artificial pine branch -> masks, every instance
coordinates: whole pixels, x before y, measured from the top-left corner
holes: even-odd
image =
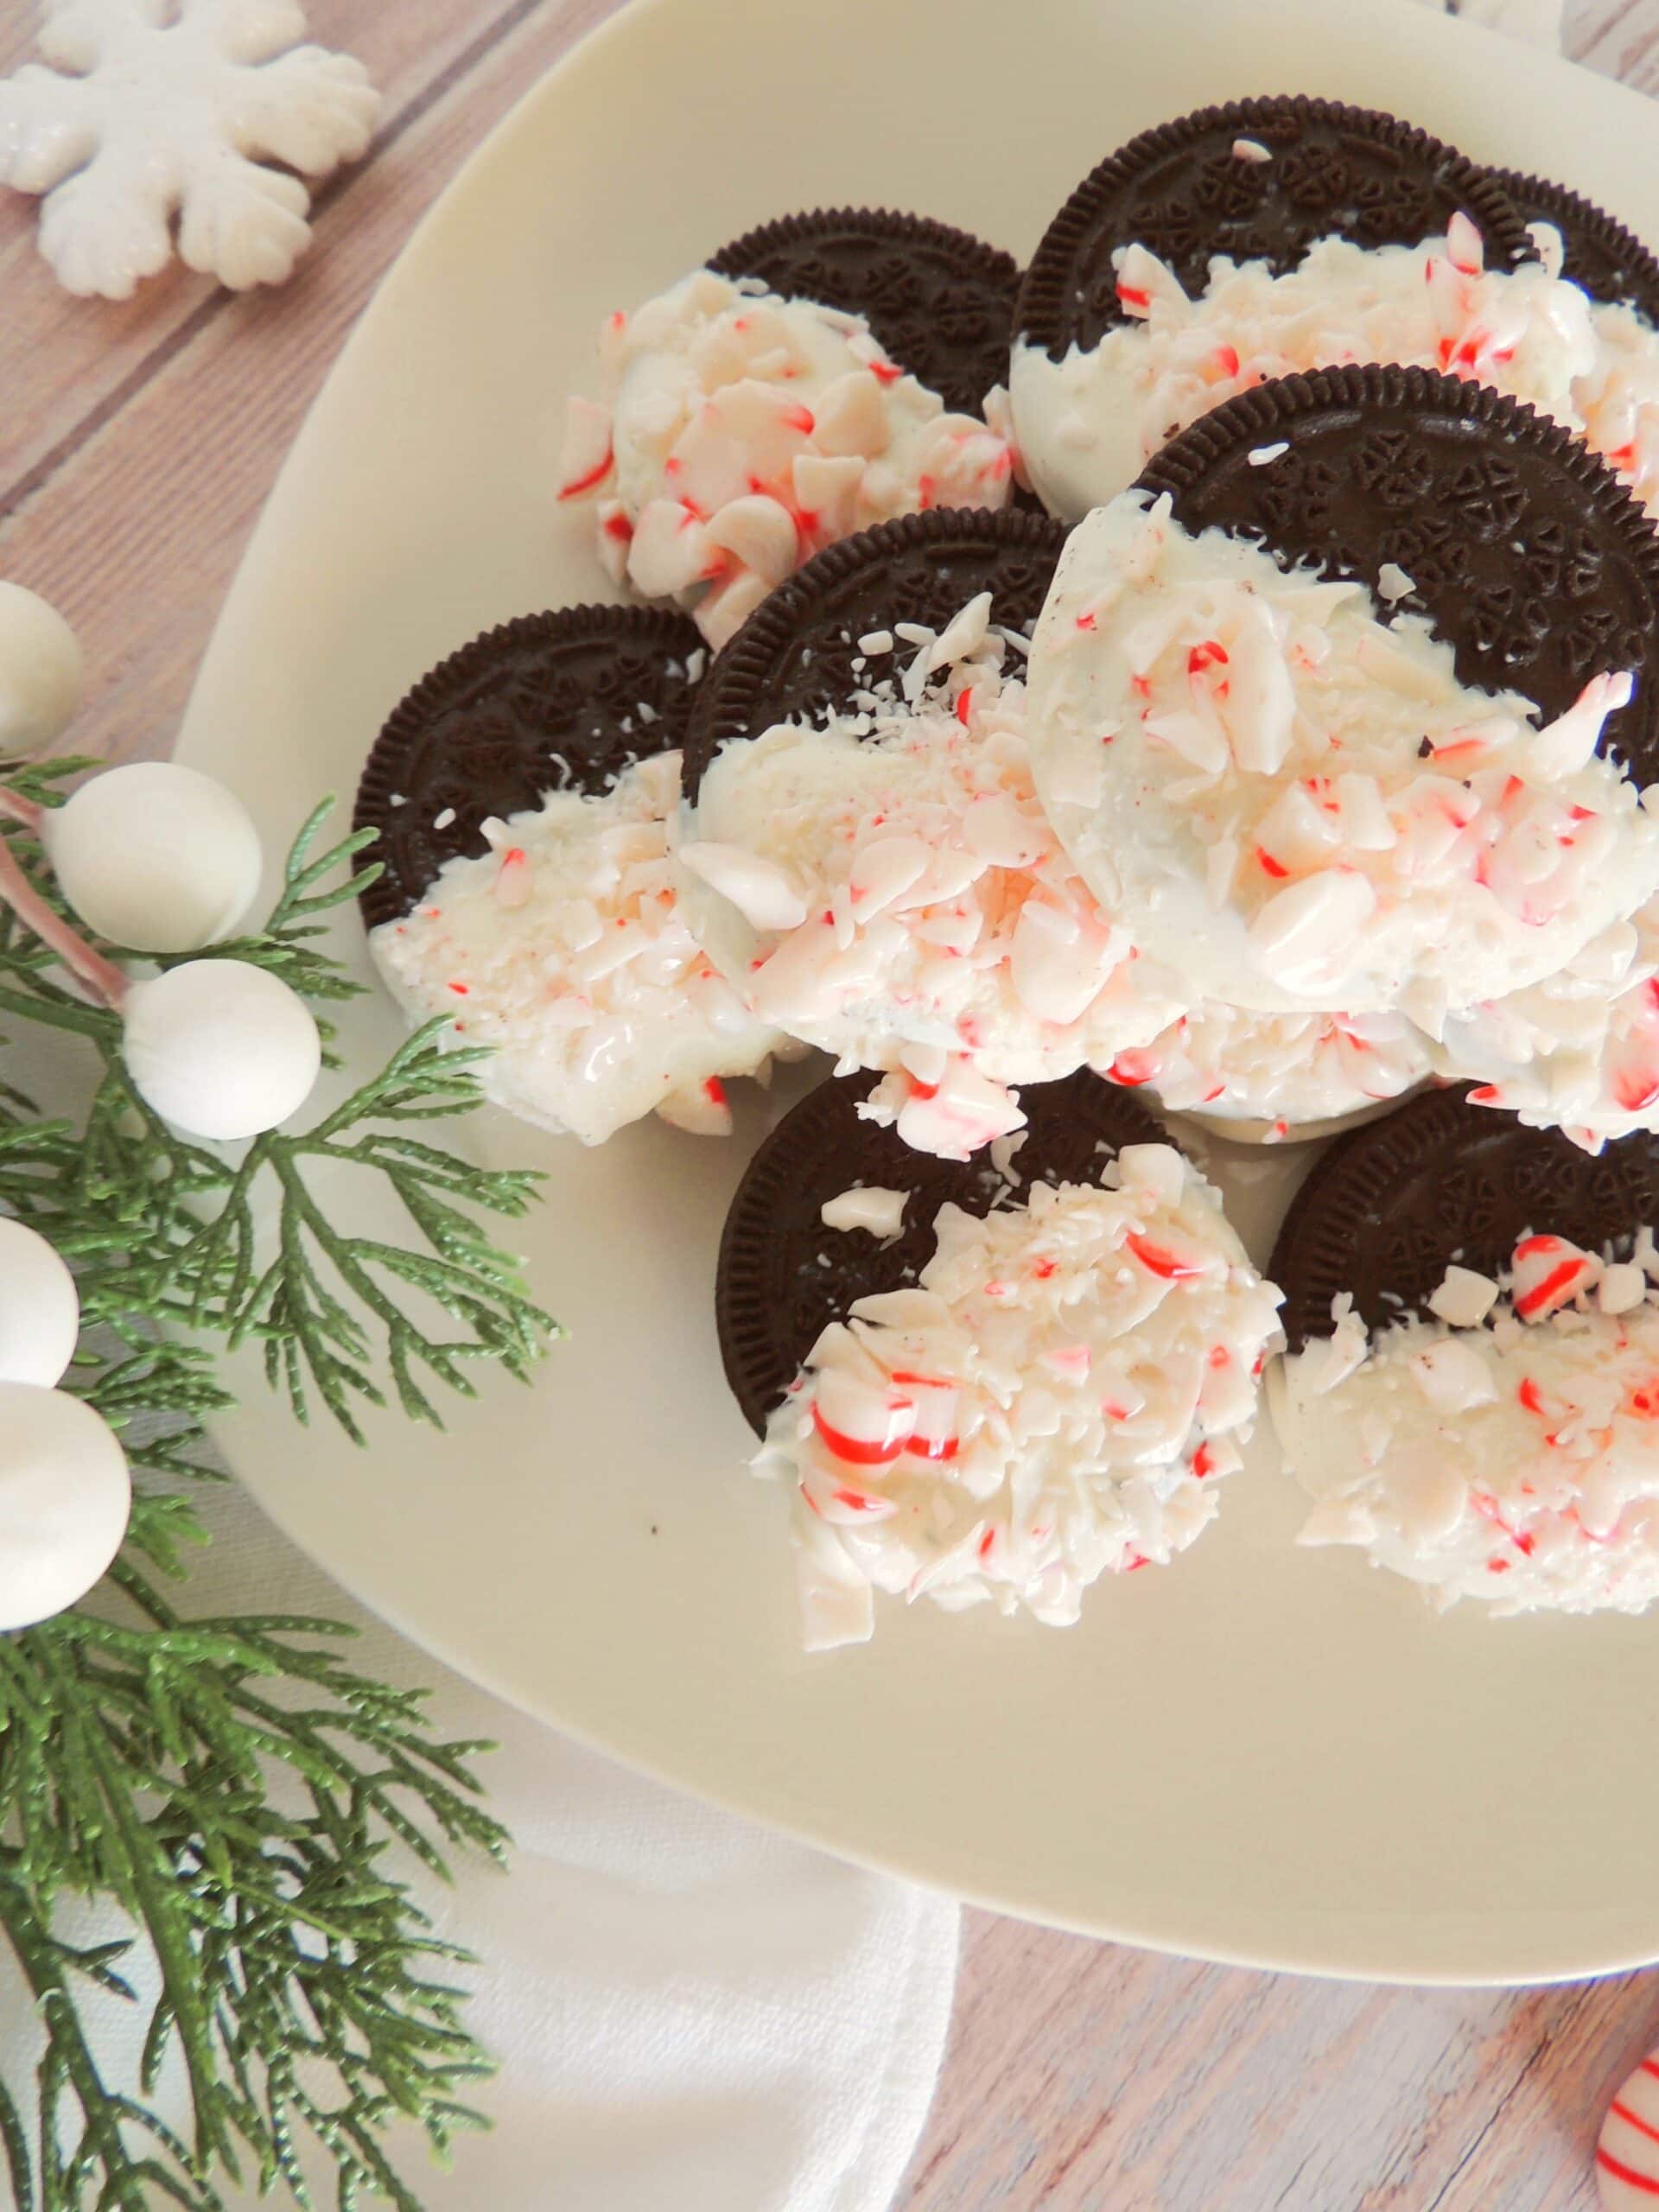
[[[371,2196],[419,2212],[381,2142],[393,2119],[412,2120],[440,2154],[478,2118],[465,2100],[487,2064],[461,2024],[461,1996],[443,1977],[464,1955],[434,1937],[389,1856],[401,1848],[440,1877],[457,1847],[502,1855],[504,1834],[480,1807],[469,1761],[486,1745],[433,1742],[419,1699],[355,1673],[340,1656],[340,1624],[289,1618],[189,1618],[165,1591],[206,1536],[186,1485],[205,1479],[203,1421],[230,1403],[207,1344],[261,1341],[269,1373],[302,1420],[318,1399],[355,1437],[359,1406],[385,1403],[384,1373],[407,1414],[436,1421],[434,1384],[469,1391],[468,1365],[488,1358],[525,1377],[553,1331],[477,1217],[518,1218],[534,1198],[533,1176],[480,1171],[410,1131],[478,1104],[474,1052],[443,1052],[428,1029],[311,1130],[259,1137],[238,1157],[178,1137],[137,1096],[121,1063],[119,1018],[68,988],[42,945],[0,904],[0,1206],[44,1233],[75,1268],[92,1343],[66,1381],[123,1434],[135,1475],[134,1515],[119,1560],[94,1601],[0,1643],[0,1942],[32,1997],[45,2050],[32,2082],[0,2080],[0,2159],[20,2212],[221,2212],[223,2186],[249,2181],[309,2203],[299,2152],[308,2135],[333,2158],[342,2209]],[[363,838],[318,853],[322,809],[301,834],[268,928],[213,950],[270,968],[315,1004],[340,1002],[359,988],[320,946],[321,918],[372,877],[352,873]],[[42,1119],[16,1065],[30,1023],[85,1041],[94,1084],[84,1116]],[[318,1167],[378,1178],[403,1205],[408,1245],[346,1233],[309,1187]],[[11,775],[22,818],[0,819],[0,846],[43,896],[56,896],[30,817],[81,764],[60,763]],[[137,2004],[153,1982],[138,2082],[104,2079],[87,1999]],[[183,2067],[193,2110],[188,2140],[149,2107],[168,2057]],[[93,1898],[121,1929],[101,1944],[70,1942],[65,1909]],[[447,1314],[454,1333],[434,1337],[404,1306],[411,1293]]]

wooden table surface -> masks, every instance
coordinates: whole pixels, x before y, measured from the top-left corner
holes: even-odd
[[[1591,2212],[1591,2154],[1604,2103],[1629,2065],[1659,2037],[1659,1974],[1531,1993],[1405,1992],[1205,1967],[969,1914],[953,2036],[937,2104],[895,2212]],[[175,267],[124,306],[72,300],[56,288],[34,248],[34,204],[0,191],[0,570],[59,605],[88,645],[92,687],[75,748],[119,755],[166,749],[241,550],[289,443],[346,331],[411,228],[486,129],[614,0],[311,0],[313,35],[360,55],[385,95],[376,149],[320,194],[316,248],[283,290],[237,298]],[[1589,66],[1659,94],[1659,0],[1569,0],[1567,51]],[[0,74],[27,57],[33,10],[0,4]]]

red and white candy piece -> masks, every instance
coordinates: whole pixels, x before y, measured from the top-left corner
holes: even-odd
[[[1523,1321],[1538,1322],[1594,1287],[1603,1270],[1603,1262],[1567,1240],[1550,1235],[1538,1235],[1525,1238],[1514,1249],[1511,1295],[1515,1314]]]
[[[1659,2050],[1644,2057],[1617,2093],[1605,2118],[1599,2140],[1595,2164],[1603,2212],[1649,2212],[1659,2201]]]
[[[826,1368],[817,1376],[812,1407],[812,1422],[818,1438],[835,1459],[850,1466],[887,1465],[899,1456],[916,1426],[916,1399],[892,1383],[879,1384],[841,1368]]]
[[[0,579],[0,760],[30,758],[50,744],[68,724],[79,706],[83,683],[82,658],[74,634],[62,617],[43,600],[18,584]]]
[[[564,438],[559,464],[558,500],[566,501],[598,490],[612,472],[613,461],[610,410],[578,396],[567,399]]]
[[[696,1135],[722,1136],[732,1134],[733,1116],[725,1087],[719,1077],[709,1077],[700,1082],[687,1084],[669,1094],[657,1107],[658,1116],[671,1125]]]
[[[963,1056],[952,1056],[936,1083],[901,1072],[888,1081],[907,1083],[909,1088],[897,1113],[896,1126],[899,1137],[914,1149],[952,1159],[966,1159],[985,1145],[1024,1126],[1026,1118],[1014,1094],[979,1072]]]

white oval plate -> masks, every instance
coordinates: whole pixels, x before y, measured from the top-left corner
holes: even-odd
[[[709,1297],[719,1224],[761,1119],[724,1147],[645,1127],[593,1154],[484,1116],[467,1138],[494,1160],[544,1166],[548,1198],[524,1237],[539,1295],[570,1327],[531,1391],[496,1379],[440,1433],[385,1417],[359,1454],[325,1421],[298,1432],[248,1371],[245,1408],[219,1428],[230,1459],[280,1525],[359,1597],[478,1681],[620,1759],[842,1852],[1033,1919],[1213,1958],[1354,1976],[1462,1981],[1573,1976],[1659,1955],[1659,1621],[1436,1619],[1413,1592],[1349,1556],[1293,1549],[1299,1503],[1264,1433],[1205,1541],[1169,1570],[1099,1587],[1072,1631],[882,1603],[872,1646],[810,1662],[798,1651],[783,1494],[743,1472],[750,1440],[721,1383]],[[348,345],[291,454],[241,569],[191,702],[181,756],[236,785],[278,849],[321,791],[349,792],[383,715],[428,665],[483,626],[526,609],[602,595],[582,518],[551,501],[561,395],[588,384],[594,327],[761,219],[820,203],[890,204],[953,219],[1023,255],[1084,169],[1132,132],[1211,99],[1299,89],[1389,106],[1494,161],[1550,169],[1659,238],[1653,107],[1590,74],[1391,0],[659,0],[632,9],[541,83],[474,157],[419,231]],[[1257,1153],[1224,1171],[1231,1205],[1262,1256],[1296,1163]],[[378,996],[348,1014],[346,1049],[365,1071],[398,1033]]]

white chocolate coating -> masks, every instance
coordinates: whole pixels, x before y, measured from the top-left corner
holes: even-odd
[[[1015,346],[1009,380],[1014,431],[1023,465],[1051,510],[1071,521],[1124,490],[1166,441],[1223,402],[1268,379],[1323,367],[1376,362],[1433,368],[1492,386],[1579,432],[1649,505],[1659,498],[1659,336],[1630,308],[1598,306],[1560,273],[1560,239],[1549,226],[1535,226],[1547,257],[1513,270],[1485,270],[1479,232],[1460,218],[1449,238],[1368,250],[1336,236],[1316,242],[1294,269],[1275,276],[1265,262],[1214,257],[1205,290],[1190,299],[1172,270],[1137,244],[1118,251],[1120,297],[1132,320],[1109,329],[1091,349],[1072,346],[1059,362],[1024,341]]]
[[[938,1215],[938,1249],[913,1289],[861,1300],[818,1339],[791,1395],[772,1416],[755,1468],[794,1485],[793,1540],[805,1648],[818,1651],[870,1637],[877,1589],[958,1610],[985,1601],[1060,1626],[1077,1619],[1084,1591],[1102,1574],[1166,1562],[1198,1535],[1217,1510],[1217,1480],[1236,1469],[1255,1411],[1261,1359],[1276,1337],[1278,1293],[1253,1271],[1208,1185],[1172,1147],[1126,1147],[1103,1187],[1033,1185],[1025,1203],[976,1219],[948,1205]]]
[[[105,1573],[119,1548],[130,1514],[131,1488],[125,1455],[111,1428],[89,1406],[64,1392],[21,1382],[0,1381],[0,1633],[16,1630],[49,1618],[80,1599]]]
[[[1408,1318],[1370,1337],[1351,1312],[1333,1336],[1285,1359],[1270,1380],[1269,1400],[1287,1467],[1315,1502],[1300,1541],[1357,1545],[1377,1565],[1420,1583],[1438,1609],[1470,1597],[1505,1615],[1535,1610],[1643,1611],[1659,1594],[1659,1292],[1651,1238],[1640,1238],[1637,1261],[1611,1265],[1548,1233],[1523,1240],[1503,1286],[1454,1268],[1433,1301],[1442,1319]]]
[[[29,758],[44,749],[60,735],[79,708],[84,682],[82,657],[76,637],[63,617],[37,594],[0,578],[0,761]]]
[[[887,1071],[871,1108],[918,1147],[960,1157],[1022,1123],[1009,1086],[1056,1079],[1151,1039],[1185,1003],[1177,981],[1140,958],[1060,850],[1036,797],[1028,758],[1027,695],[1001,633],[987,626],[988,594],[982,594],[938,636],[916,630],[916,656],[897,684],[888,677],[820,728],[785,724],[725,746],[705,775],[681,851],[682,880],[698,938],[763,1017],[853,1066]],[[876,655],[868,680],[888,664]]]
[[[602,401],[569,401],[558,499],[594,500],[599,552],[610,574],[649,598],[673,598],[687,607],[717,650],[777,583],[830,543],[886,519],[935,506],[1002,507],[1012,493],[1013,460],[1007,442],[976,418],[945,412],[940,397],[891,360],[861,318],[803,299],[785,299],[702,269],[629,315],[613,315],[600,335]]]
[[[1659,904],[1653,902],[1597,939],[1560,976],[1448,1020],[1444,1037],[1433,1051],[1438,1069],[1449,1076],[1474,1078],[1471,1103],[1512,1112],[1530,1127],[1560,1127],[1571,1140],[1592,1153],[1610,1140],[1659,1125]]]
[[[43,1236],[16,1219],[0,1216],[0,1382],[27,1382],[49,1390],[61,1380],[76,1350],[79,1332],[79,1305],[74,1280],[67,1264]]]
[[[1181,972],[1192,995],[1267,1012],[1403,1012],[1433,1035],[1447,1014],[1555,974],[1602,931],[1632,913],[1659,889],[1659,826],[1618,765],[1593,753],[1605,715],[1630,696],[1630,678],[1614,671],[1593,678],[1573,709],[1540,729],[1525,699],[1473,691],[1457,681],[1451,652],[1418,617],[1382,623],[1363,586],[1281,570],[1267,550],[1213,529],[1194,537],[1172,518],[1166,501],[1127,493],[1091,514],[1071,534],[1033,641],[1028,675],[1033,772],[1055,831],[1095,893],[1146,955]]]
[[[691,938],[670,867],[671,812],[678,801],[679,755],[657,754],[626,772],[603,798],[572,792],[549,794],[540,807],[485,826],[493,848],[486,855],[450,860],[415,912],[371,933],[371,951],[386,983],[415,1020],[451,1016],[454,1045],[493,1047],[479,1074],[486,1094],[508,1110],[541,1127],[595,1144],[653,1110],[696,1134],[724,1134],[732,1126],[721,1078],[759,1072],[781,1041],[777,1031],[754,1018]]]
[[[1145,1084],[1167,1109],[1198,1114],[1224,1127],[1233,1122],[1262,1123],[1275,1138],[1307,1133],[1307,1127],[1376,1111],[1427,1078],[1433,1067],[1429,1041],[1398,1013],[1357,1014],[1262,1014],[1205,999],[1141,1049],[1120,1053],[1109,1072],[1114,1080],[1132,1088]]]
[[[246,808],[227,787],[198,771],[168,762],[149,761],[114,767],[90,779],[45,820],[46,843],[60,889],[81,920],[99,936],[137,951],[171,954],[199,950],[226,939],[247,914],[258,893],[263,861],[259,836]]]
[[[321,1069],[321,1042],[315,1019],[298,995],[272,974],[242,961],[201,958],[131,986],[126,1001],[124,1055],[135,1086],[157,1115],[190,1135],[217,1141],[239,1141],[279,1126],[299,1110],[311,1093]]]

